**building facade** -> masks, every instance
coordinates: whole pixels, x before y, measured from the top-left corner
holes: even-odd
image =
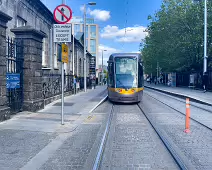
[[[42,67],[45,73],[49,72],[56,73],[60,72],[61,65],[58,61],[58,44],[53,42],[53,25],[55,23],[52,12],[39,0],[0,0],[0,11],[12,17],[12,20],[7,23],[8,28],[6,32],[6,36],[11,38],[15,38],[15,34],[10,31],[11,29],[25,26],[29,26],[46,34],[46,38],[43,38],[42,55]],[[73,46],[73,37],[72,42],[68,44],[69,48],[69,63],[64,66],[66,74],[73,72],[73,56],[72,52]],[[74,46],[76,47],[75,53],[76,61],[75,59],[75,64],[80,64],[80,62],[76,60],[79,59],[83,56],[83,51],[82,53],[83,48],[77,49],[79,41],[74,39],[76,42]],[[87,68],[87,76],[89,76],[89,67]],[[87,60],[87,65],[89,65],[89,56]],[[96,49],[95,52],[90,54],[96,54]],[[76,56],[80,55],[78,58]],[[77,65],[74,66],[77,67]]]
[[[86,41],[87,49],[88,51],[91,55],[96,57],[95,61],[96,63],[96,70],[98,69],[99,58],[98,54],[99,40],[99,29],[98,25],[94,23],[94,19],[90,18],[87,18],[86,21]],[[83,24],[84,26],[83,18],[81,17],[73,16],[70,22],[72,25],[72,33],[75,35],[80,32],[83,32]],[[96,71],[96,76],[97,78],[98,76],[98,71]]]
[[[53,31],[52,26],[54,22],[53,16],[52,14],[45,5],[38,0],[33,1],[31,0],[1,0],[0,3],[0,11],[1,11],[12,17],[12,20],[8,22],[7,27],[8,25],[8,28],[6,32],[6,35],[12,38],[15,35],[9,30],[14,28],[26,26],[30,26],[35,29],[43,32],[47,35],[46,36],[43,40],[42,63],[43,67],[51,67],[52,65],[52,57],[49,56],[53,54],[53,48],[51,48]]]
[[[9,113],[10,109],[12,113],[16,113],[22,110],[33,111],[33,112],[43,108],[47,104],[60,97],[62,88],[61,87],[62,82],[61,79],[61,64],[58,60],[60,45],[61,44],[53,42],[53,24],[55,24],[52,12],[39,0],[0,0],[0,83],[0,120],[5,119]],[[69,62],[65,66],[63,71],[65,72],[65,85],[63,90],[68,94],[73,93],[73,75],[77,76],[80,80],[81,85],[80,88],[83,88],[84,56],[84,50],[82,42],[72,36],[72,42],[68,43],[69,49]],[[90,60],[93,56],[87,52],[86,58],[87,86],[89,85],[90,67]],[[14,86],[9,80],[15,80],[8,77],[16,75],[15,79],[19,82]]]

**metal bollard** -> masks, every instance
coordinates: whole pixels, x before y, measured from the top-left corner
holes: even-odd
[[[184,132],[187,133],[191,132],[190,131],[190,109],[189,98],[186,98],[186,117],[185,124],[185,128]]]

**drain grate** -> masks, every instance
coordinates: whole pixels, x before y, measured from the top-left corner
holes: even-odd
[[[64,102],[64,106],[73,106],[74,104],[75,103]],[[61,102],[57,102],[59,103],[56,103],[52,106],[61,106]]]

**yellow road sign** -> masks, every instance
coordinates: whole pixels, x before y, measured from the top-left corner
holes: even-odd
[[[68,63],[68,46],[66,44],[62,44],[62,62],[67,63]]]

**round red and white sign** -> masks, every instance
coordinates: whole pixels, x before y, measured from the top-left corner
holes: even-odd
[[[60,24],[64,24],[70,21],[72,17],[72,11],[70,7],[66,5],[62,4],[62,5],[57,6],[54,11],[54,18],[56,22]]]

